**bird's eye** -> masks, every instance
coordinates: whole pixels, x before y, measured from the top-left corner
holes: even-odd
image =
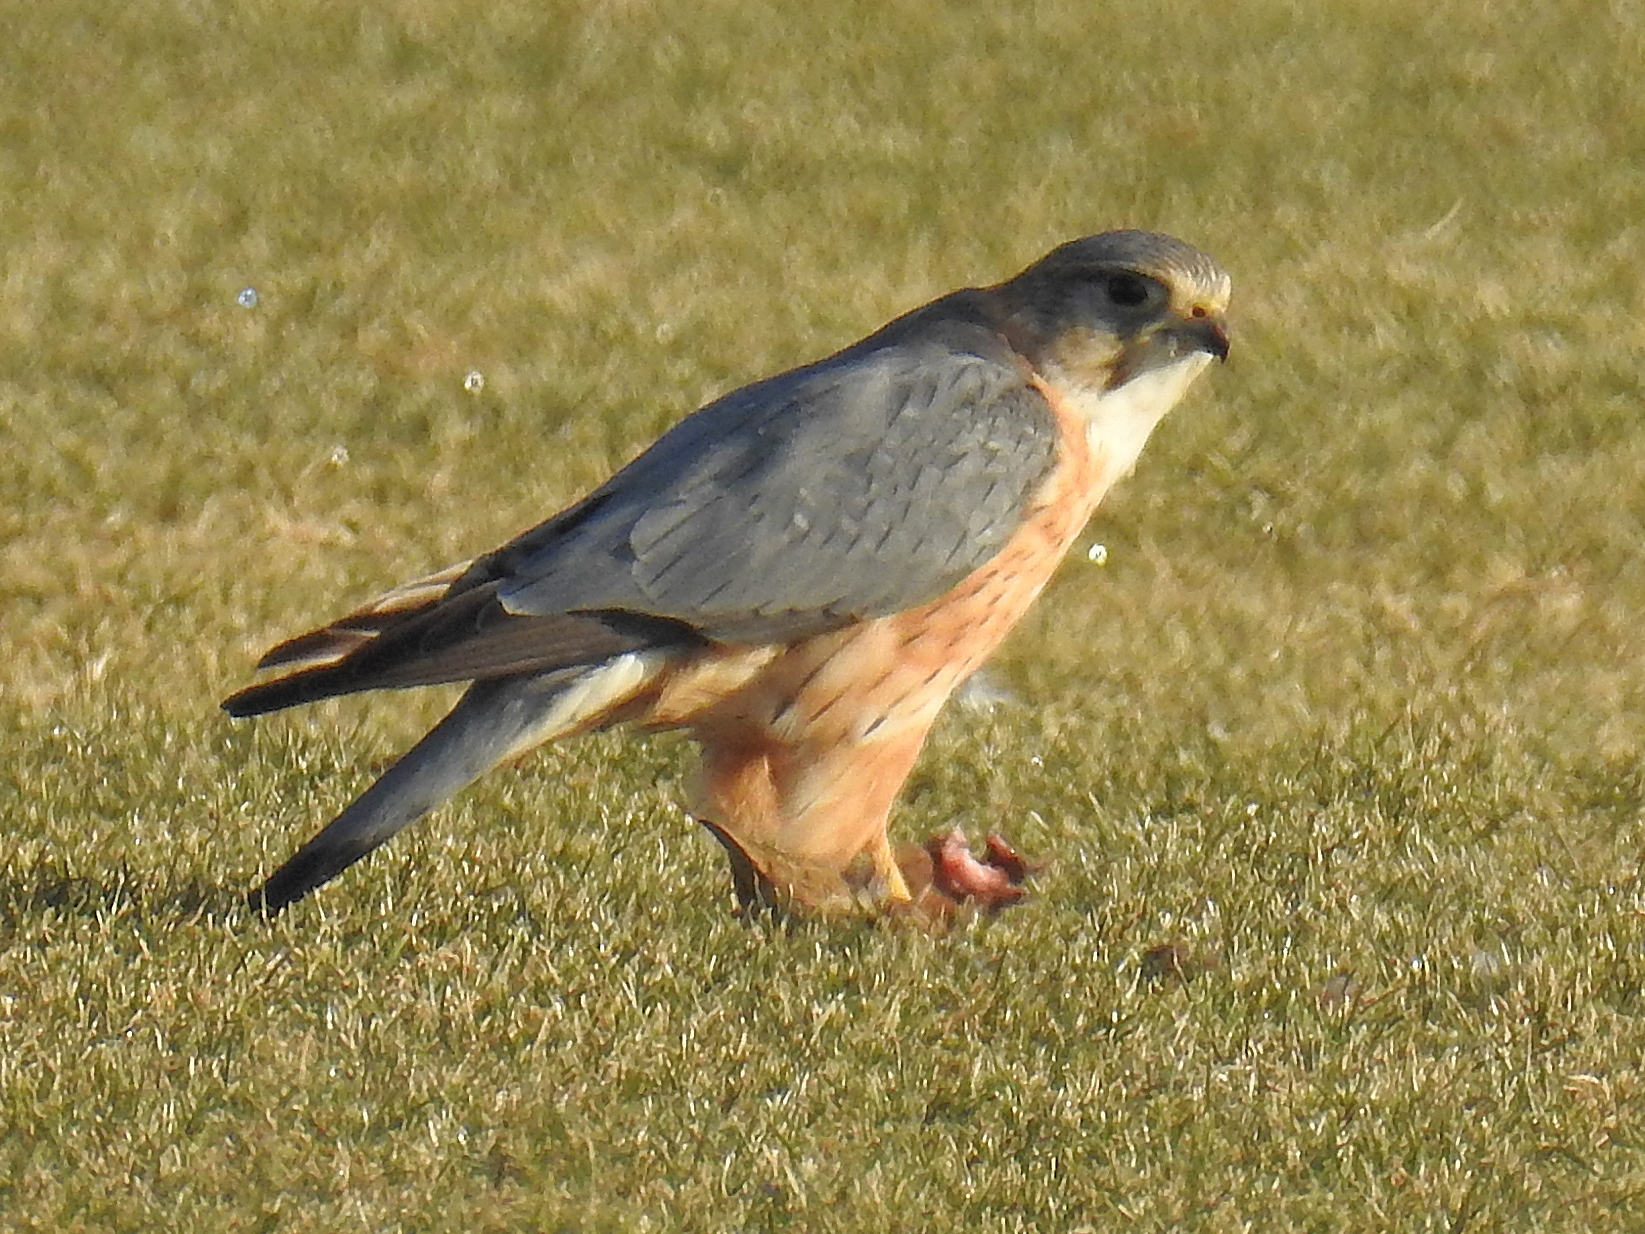
[[[1158,283],[1142,275],[1127,271],[1121,271],[1108,276],[1105,283],[1105,289],[1111,302],[1122,308],[1137,308],[1149,303],[1160,289]]]

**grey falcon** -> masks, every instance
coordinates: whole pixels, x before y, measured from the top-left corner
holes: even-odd
[[[733,391],[691,414],[585,498],[495,550],[395,590],[328,625],[275,646],[258,665],[279,674],[224,701],[231,716],[251,716],[358,691],[472,682],[450,713],[270,877],[251,900],[274,913],[329,880],[496,765],[546,742],[613,725],[687,730],[702,747],[702,770],[692,812],[726,845],[740,897],[807,910],[866,893],[893,908],[926,894],[932,863],[899,856],[887,834],[889,812],[945,699],[989,657],[1039,594],[1105,493],[1132,469],[1150,433],[1212,359],[1226,359],[1229,277],[1207,254],[1167,235],[1128,229],[1068,241],[1006,282],[945,294],[828,357]],[[1023,871],[1008,847],[992,845],[985,861],[933,847],[941,891],[952,899],[1010,900]]]

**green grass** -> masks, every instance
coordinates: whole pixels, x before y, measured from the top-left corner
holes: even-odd
[[[1644,581],[1640,356],[1645,355],[1645,16],[1626,4],[1337,3],[940,5],[916,0],[777,7],[730,3],[22,4],[0,5],[0,768],[0,1228],[23,1230],[1629,1230],[1645,1228]],[[718,854],[681,813],[687,744],[599,735],[500,773],[271,926],[245,917],[239,897],[439,713],[450,695],[352,700],[245,726],[215,711],[263,647],[389,585],[490,546],[568,501],[713,393],[822,354],[952,286],[1005,277],[1069,236],[1124,224],[1170,230],[1213,251],[1235,276],[1235,355],[1172,417],[1088,532],[1108,563],[1075,555],[997,665],[1017,704],[947,715],[901,803],[899,834],[995,826],[1054,862],[1029,906],[938,939],[864,924],[752,930],[732,920]]]

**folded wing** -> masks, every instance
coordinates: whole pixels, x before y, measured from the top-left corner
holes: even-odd
[[[275,647],[260,664],[287,674],[239,692],[223,704],[233,714],[250,715],[359,690],[503,677],[596,663],[637,648],[788,641],[922,604],[942,594],[992,557],[1009,539],[1056,460],[1056,420],[1003,340],[981,325],[959,324],[859,345],[828,359],[736,391],[688,417],[588,498],[486,556],[406,585],[334,623]]]

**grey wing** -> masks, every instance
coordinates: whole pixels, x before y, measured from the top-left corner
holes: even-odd
[[[905,340],[867,354],[854,350],[732,394],[686,420],[573,511],[502,550],[498,597],[506,612],[523,617],[572,612],[619,611],[676,621],[715,641],[761,641],[791,638],[914,607],[942,594],[997,553],[1020,525],[1024,511],[1056,462],[1057,430],[1053,413],[998,336],[981,328],[956,326],[942,336]]]
[[[872,339],[819,363],[734,392],[687,418],[588,498],[484,557],[402,588],[320,629],[277,645],[259,665],[284,674],[243,689],[224,701],[231,715],[252,715],[356,691],[538,674],[652,647],[788,640],[916,606],[941,595],[1003,548],[1057,459],[1056,418],[1001,339],[986,328],[956,322],[897,335],[881,347]]]

